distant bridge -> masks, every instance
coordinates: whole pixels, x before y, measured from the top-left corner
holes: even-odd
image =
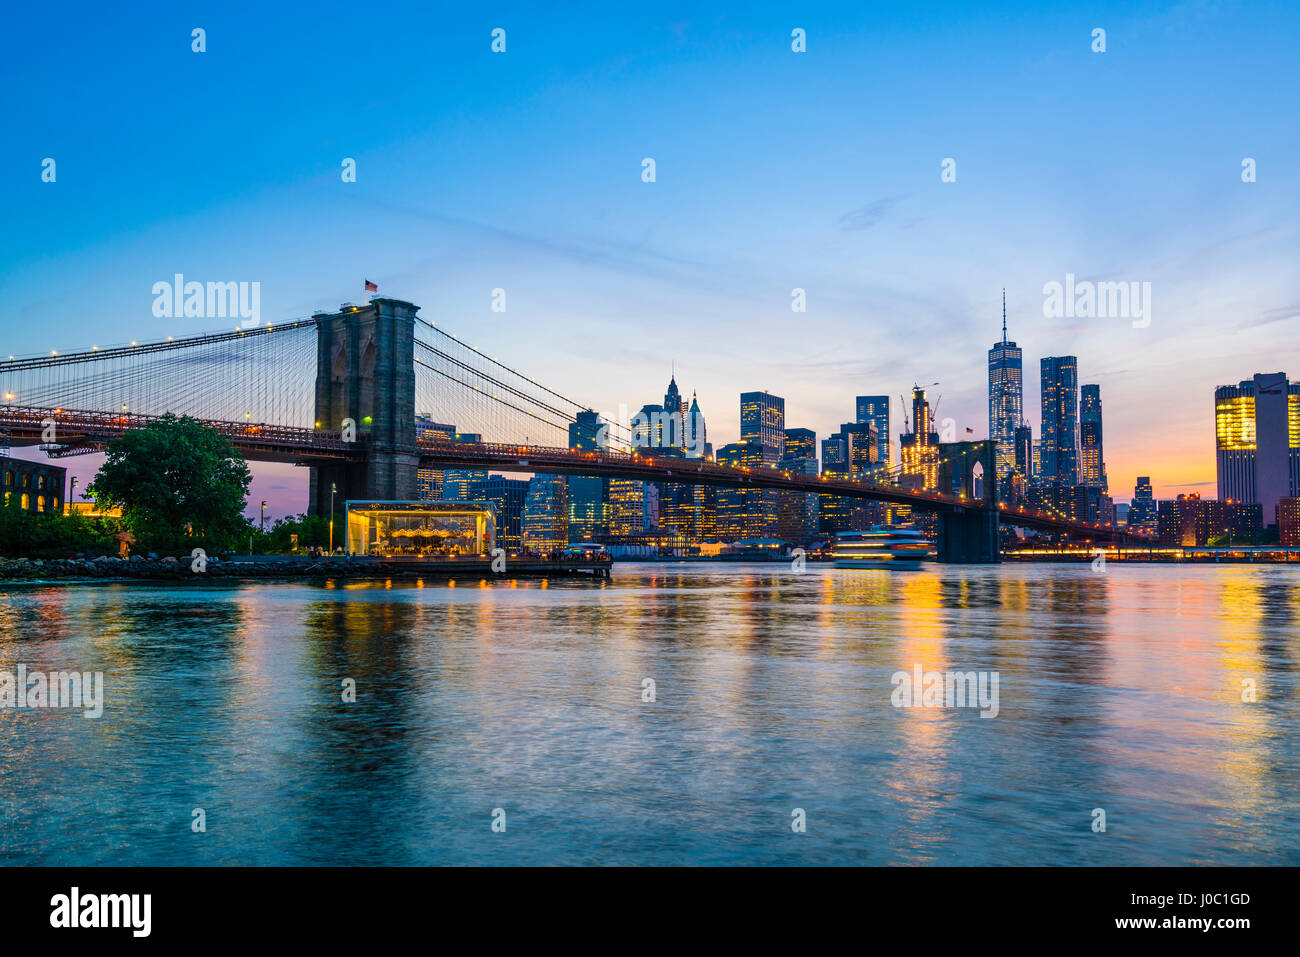
[[[418,317],[414,304],[381,298],[372,303],[278,325],[21,358],[0,361],[0,428],[14,446],[46,445],[55,457],[102,450],[112,439],[168,412],[203,419],[231,440],[248,460],[292,463],[311,467],[311,507],[325,514],[332,484],[344,499],[414,499],[417,468],[454,468],[604,476],[693,485],[806,492],[904,505],[941,515],[940,554],[953,561],[997,561],[999,523],[1062,533],[1084,540],[1133,543],[1145,540],[1118,528],[1076,522],[1057,514],[1008,508],[993,501],[993,481],[986,481],[980,498],[761,468],[746,469],[632,449],[630,435],[611,424],[611,445],[628,447],[585,452],[567,447],[567,427],[576,412],[591,408],[502,363]],[[420,438],[415,427],[417,409],[485,440],[454,441]],[[971,493],[979,486],[970,471],[978,461],[984,475],[993,476],[991,449],[968,461],[958,483]]]

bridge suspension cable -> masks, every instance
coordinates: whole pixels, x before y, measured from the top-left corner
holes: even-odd
[[[257,422],[288,426],[311,426],[314,405],[316,350],[315,323],[307,319],[288,323],[137,344],[21,358],[0,362],[0,395],[8,406],[156,415],[171,412],[212,420]]]
[[[593,407],[565,395],[472,346],[429,321],[416,317],[419,326],[441,337],[432,342],[416,337],[417,410],[445,425],[455,426],[458,431],[481,434],[486,441],[543,444],[561,448],[569,446],[569,427],[578,413]],[[610,448],[631,448],[631,434],[625,425],[601,419]]]

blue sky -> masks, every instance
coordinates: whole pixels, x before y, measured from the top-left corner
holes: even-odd
[[[365,276],[477,346],[605,410],[660,398],[674,361],[683,391],[698,391],[715,447],[738,436],[738,392],[765,388],[787,398],[787,424],[826,433],[853,416],[853,397],[940,381],[941,414],[986,434],[986,350],[1000,332],[1000,289],[1006,285],[1011,336],[1025,349],[1026,414],[1038,433],[1038,357],[1078,354],[1081,381],[1102,384],[1111,489],[1124,499],[1136,474],[1152,474],[1159,495],[1214,488],[1212,387],[1278,368],[1300,378],[1300,228],[1297,217],[1300,14],[1293,3],[894,4],[637,5],[626,11],[591,3],[542,12],[533,5],[242,5],[24,6],[9,12],[0,61],[7,133],[0,157],[0,279],[8,353],[204,332],[213,322],[153,318],[151,284],[172,276],[261,282],[263,319],[282,320],[358,298]],[[1065,277],[1152,282],[1152,323],[1045,318],[1042,287]],[[259,467],[254,499],[272,487],[276,513],[294,509],[302,474]],[[192,28],[207,30],[207,53],[190,52]],[[494,287],[508,290],[507,313],[489,310]],[[791,312],[791,288],[806,289],[807,313]],[[340,181],[342,158],[357,159],[357,182]],[[1257,160],[1258,182],[1241,182],[1242,158]],[[41,183],[42,158],[56,158],[57,182]],[[506,29],[507,53],[490,52],[494,27]],[[807,53],[790,51],[793,28],[807,31]],[[641,182],[642,158],[655,158],[657,182]],[[940,163],[955,158],[957,181],[941,183]],[[1091,52],[1093,28],[1106,29],[1106,53]]]

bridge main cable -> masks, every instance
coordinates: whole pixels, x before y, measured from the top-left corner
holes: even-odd
[[[315,324],[315,320],[307,319],[274,325],[269,325],[218,333],[211,333],[179,339],[170,338],[158,341],[65,353],[11,359],[0,361],[0,372],[16,371],[97,361],[193,347],[287,332]]]
[[[576,401],[554,390],[475,348],[454,335],[447,332],[417,315],[416,321],[429,329],[490,363],[580,411],[592,409],[589,404]],[[477,376],[503,388],[520,398],[548,412],[568,420],[571,414],[525,394],[416,338],[417,343],[429,351]],[[605,422],[609,429],[624,432],[629,439],[631,432],[619,423]],[[541,421],[546,421],[494,396],[487,396]],[[489,395],[481,390],[474,389],[484,395]],[[458,382],[453,376],[447,376]]]

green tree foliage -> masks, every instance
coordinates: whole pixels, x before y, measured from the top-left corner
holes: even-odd
[[[312,516],[301,514],[294,517],[288,517],[278,520],[261,538],[261,547],[266,553],[285,554],[292,552],[292,535],[298,534],[298,546],[300,550],[313,545],[327,546],[329,541],[328,520],[327,516]]]
[[[65,516],[59,511],[36,512],[21,508],[17,496],[13,496],[10,502],[0,507],[0,554],[6,557],[61,558],[90,551],[97,555],[117,553],[118,545],[115,535],[119,530],[118,522],[111,519],[89,517],[75,513]]]
[[[106,460],[87,489],[102,510],[121,507],[124,525],[136,539],[135,549],[183,554],[196,545],[214,549],[238,547],[240,538],[245,542],[249,525],[242,513],[251,475],[241,455],[222,434],[196,419],[168,414],[143,427],[129,431],[108,445]]]

